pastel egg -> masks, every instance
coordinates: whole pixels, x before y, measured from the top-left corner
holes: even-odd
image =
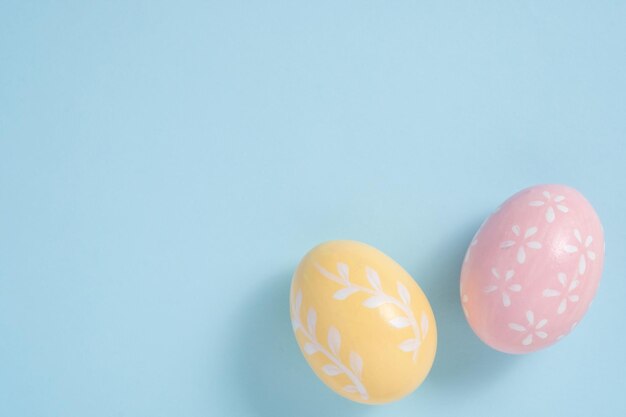
[[[412,392],[423,382],[432,366],[436,352],[437,334],[435,319],[429,302],[419,286],[400,265],[380,251],[363,243],[352,241],[330,241],[317,246],[304,256],[293,276],[290,299],[291,319],[295,336],[302,352],[314,372],[327,386],[340,395],[354,401],[369,404],[378,404],[397,400]]]
[[[518,192],[501,205],[481,226],[467,250],[461,274],[460,288],[462,306],[471,328],[486,344],[500,351],[516,354],[532,352],[553,344],[569,333],[585,314],[596,292],[602,273],[604,258],[604,234],[600,220],[590,203],[575,189],[561,185],[539,185]]]

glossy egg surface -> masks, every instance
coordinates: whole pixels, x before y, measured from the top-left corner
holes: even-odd
[[[505,202],[484,222],[468,248],[463,265],[460,285],[462,306],[470,326],[485,343],[498,350],[509,353],[528,353],[551,345],[570,332],[586,312],[596,292],[602,272],[604,259],[604,237],[602,225],[593,207],[577,190],[563,185],[539,185],[520,191]]]
[[[380,251],[363,243],[352,241],[330,241],[315,247],[303,258],[293,276],[290,303],[291,318],[296,339],[304,356],[315,373],[333,391],[351,400],[363,403],[378,404],[396,400],[410,393],[422,383],[432,366],[437,345],[437,331],[431,306],[419,286],[401,266]]]

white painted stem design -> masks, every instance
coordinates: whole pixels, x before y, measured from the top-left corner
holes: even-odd
[[[356,393],[365,401],[369,398],[368,392],[360,379],[360,375],[362,370],[362,360],[360,356],[354,352],[350,352],[350,357],[352,369],[341,362],[338,356],[338,352],[340,345],[340,337],[337,329],[333,327],[329,328],[329,332],[328,336],[331,352],[318,341],[315,332],[315,320],[316,314],[314,309],[310,308],[307,315],[308,321],[308,330],[303,326],[300,317],[300,310],[302,298],[302,292],[298,291],[294,301],[292,297],[291,307],[292,311],[292,323],[294,331],[299,331],[305,336],[308,341],[304,347],[304,351],[309,355],[317,352],[321,353],[332,362],[332,365],[326,365],[322,368],[323,372],[330,376],[334,376],[344,374],[348,377],[352,384],[344,387],[345,392]]]
[[[428,320],[425,314],[422,312],[421,323],[421,329],[409,305],[410,301],[410,296],[407,289],[398,280],[397,285],[401,300],[385,293],[382,289],[378,275],[372,268],[366,268],[368,279],[373,288],[369,288],[350,282],[348,275],[348,268],[346,264],[338,263],[337,267],[341,277],[330,272],[316,263],[316,267],[321,274],[327,278],[345,287],[335,293],[334,298],[342,300],[355,293],[360,292],[368,294],[372,296],[364,301],[363,305],[369,308],[376,308],[384,304],[391,304],[397,307],[406,316],[393,318],[390,323],[393,327],[400,328],[411,326],[414,335],[414,339],[409,339],[400,344],[399,348],[406,352],[413,352],[412,360],[416,360],[420,345],[426,336],[428,329]]]

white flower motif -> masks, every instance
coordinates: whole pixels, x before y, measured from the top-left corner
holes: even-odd
[[[561,314],[566,311],[567,307],[568,300],[573,303],[578,302],[580,298],[578,294],[572,294],[580,284],[579,280],[577,280],[575,276],[568,285],[567,281],[567,277],[565,273],[559,273],[557,276],[558,280],[563,288],[562,290],[550,289],[545,289],[542,293],[544,297],[562,297],[561,301],[558,306],[557,313]]]
[[[541,330],[547,323],[547,319],[543,319],[535,324],[534,312],[530,311],[526,311],[526,316],[528,323],[527,327],[516,323],[509,323],[508,327],[513,330],[519,332],[527,333],[526,337],[522,341],[522,345],[527,346],[533,344],[533,337],[536,336],[541,339],[545,339],[549,336],[545,331]]]
[[[515,270],[509,270],[505,272],[503,279],[502,278],[494,266],[491,270],[492,275],[495,277],[495,283],[487,286],[482,290],[486,293],[490,293],[494,292],[498,290],[501,294],[504,307],[509,307],[511,303],[509,292],[513,292],[516,293],[522,291],[522,286],[519,284],[514,284],[510,282],[513,278],[515,274]]]
[[[409,327],[413,330],[413,337],[405,340],[398,346],[401,351],[413,353],[413,362],[417,359],[418,351],[428,332],[429,326],[428,318],[423,311],[421,315],[419,324],[410,306],[411,300],[408,289],[398,280],[396,287],[399,298],[386,294],[383,289],[378,273],[370,267],[365,267],[366,277],[372,289],[353,283],[349,280],[349,272],[347,264],[339,262],[337,266],[338,276],[326,270],[318,264],[314,265],[322,275],[344,287],[336,291],[333,296],[336,300],[343,300],[358,292],[369,294],[368,298],[363,301],[362,305],[371,309],[390,304],[396,307],[403,315],[392,316],[388,321],[391,326],[399,329]]]
[[[300,289],[290,301],[292,324],[294,332],[300,331],[308,341],[304,345],[303,350],[308,355],[312,355],[316,353],[321,353],[329,359],[330,363],[322,366],[322,371],[330,377],[345,374],[352,383],[343,387],[344,391],[351,393],[358,393],[362,400],[367,400],[369,397],[367,391],[361,380],[363,368],[363,361],[361,357],[358,353],[351,351],[349,355],[350,366],[343,364],[340,358],[341,337],[339,332],[334,326],[330,326],[328,330],[327,340],[328,348],[325,347],[318,341],[316,328],[317,316],[316,312],[313,308],[309,308],[307,315],[307,325],[305,328],[300,319],[300,313],[302,302],[302,293]]]
[[[579,229],[574,229],[574,235],[580,246],[569,245],[565,245],[564,250],[568,253],[573,253],[580,252],[578,267],[578,273],[582,275],[586,272],[587,264],[587,258],[592,261],[596,260],[596,255],[594,251],[590,250],[590,247],[593,241],[593,237],[589,234],[583,242],[581,233]]]
[[[524,264],[526,257],[526,248],[537,250],[542,248],[542,244],[538,241],[530,241],[529,239],[537,233],[538,229],[537,227],[530,227],[525,231],[523,236],[521,236],[521,228],[517,225],[512,225],[512,231],[517,240],[507,240],[500,243],[500,248],[507,249],[517,245],[518,247],[516,258],[519,264]]]
[[[545,214],[546,222],[551,223],[555,220],[556,214],[555,208],[559,211],[565,213],[569,212],[569,208],[562,203],[565,199],[564,195],[559,195],[553,196],[549,191],[543,191],[542,195],[545,197],[545,201],[541,200],[537,200],[529,202],[529,206],[538,207],[547,206]]]

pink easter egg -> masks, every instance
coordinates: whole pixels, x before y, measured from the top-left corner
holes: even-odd
[[[532,352],[551,345],[569,333],[585,314],[596,292],[602,273],[604,258],[604,233],[599,218],[590,203],[575,189],[561,185],[538,185],[518,192],[502,204],[483,224],[474,237],[466,253],[461,274],[460,288],[463,311],[473,331],[488,345],[500,351],[516,354]]]

